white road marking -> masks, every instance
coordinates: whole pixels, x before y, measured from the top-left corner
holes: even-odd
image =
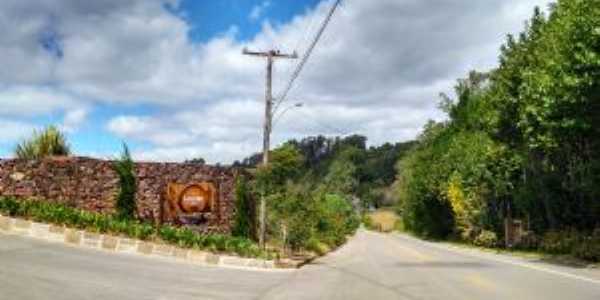
[[[501,258],[491,254],[484,255],[479,253],[474,252],[474,250],[459,249],[452,246],[446,246],[438,245],[419,240],[411,237],[407,237],[400,234],[394,234],[395,236],[405,240],[407,240],[419,243],[425,246],[435,248],[460,254],[475,257],[482,259],[486,259],[521,267],[552,274],[572,279],[584,281],[589,283],[596,284],[600,285],[600,280],[590,278],[566,272],[556,270],[540,266],[534,265],[530,263],[520,262]]]

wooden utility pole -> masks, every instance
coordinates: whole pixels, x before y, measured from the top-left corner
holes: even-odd
[[[280,58],[293,59],[299,58],[296,53],[290,54],[283,54],[276,50],[272,50],[264,52],[255,52],[244,49],[242,54],[247,55],[263,57],[267,58],[266,80],[265,99],[265,111],[263,131],[263,166],[267,166],[269,162],[270,136],[272,129],[273,106],[272,85],[272,76],[274,59]],[[261,248],[265,248],[266,218],[266,204],[265,195],[261,195],[259,211],[259,243]]]

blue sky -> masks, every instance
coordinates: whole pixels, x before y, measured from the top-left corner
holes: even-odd
[[[272,0],[268,1],[260,0],[231,0],[201,1],[187,0],[182,2],[179,8],[172,10],[177,14],[181,15],[191,26],[189,35],[192,40],[198,42],[206,42],[213,38],[217,35],[222,34],[233,27],[238,28],[238,34],[235,36],[240,40],[248,40],[254,37],[261,29],[263,23],[266,19],[274,24],[284,24],[288,22],[295,16],[313,8],[319,3],[319,0]]]
[[[16,144],[35,130],[54,123],[65,131],[75,154],[104,158],[117,156],[122,142],[127,142],[137,160],[176,161],[202,157],[213,163],[228,163],[260,150],[264,92],[264,60],[241,55],[243,47],[259,50],[276,49],[303,54],[334,0],[171,0],[35,1],[7,0],[0,3],[0,157],[10,157]],[[445,117],[437,108],[439,92],[451,93],[454,83],[473,69],[487,70],[496,66],[498,51],[507,33],[518,33],[536,5],[546,7],[551,0],[431,1],[365,0],[344,0],[282,108],[301,102],[303,107],[288,110],[275,127],[272,140],[276,146],[288,139],[320,134],[333,135],[356,133],[366,135],[372,145],[414,139],[428,119],[441,120]],[[297,61],[276,61],[274,89],[276,96],[283,88]]]
[[[318,4],[320,0],[280,0],[276,1],[254,0],[230,0],[208,1],[184,0],[174,6],[170,3],[164,3],[164,9],[185,21],[189,27],[187,35],[191,43],[200,44],[205,43],[230,31],[235,30],[234,38],[239,41],[248,41],[257,35],[267,21],[275,27],[286,23],[299,14],[304,13],[312,9]],[[133,148],[140,150],[152,148],[151,144],[134,140],[125,140],[105,130],[104,126],[115,114],[126,114],[141,115],[155,113],[161,107],[150,104],[117,105],[107,104],[95,104],[92,112],[86,116],[86,122],[78,130],[68,134],[71,145],[75,152],[108,157],[114,156],[120,151],[121,143],[126,142]],[[50,28],[39,34],[38,43],[42,49],[59,61],[64,55],[59,34]],[[61,124],[63,116],[63,111],[53,111],[46,114],[27,119],[30,123],[40,128],[50,124]],[[12,154],[14,141],[9,141],[0,141],[0,157],[6,157]]]

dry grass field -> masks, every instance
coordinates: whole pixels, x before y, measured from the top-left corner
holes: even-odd
[[[389,232],[394,230],[396,223],[399,219],[398,215],[392,210],[381,209],[381,210],[376,211],[368,214],[372,224],[372,229],[374,229],[383,232]]]

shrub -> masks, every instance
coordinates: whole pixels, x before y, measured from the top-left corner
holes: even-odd
[[[236,179],[235,194],[235,204],[236,210],[234,218],[234,223],[232,233],[234,236],[250,238],[252,237],[253,227],[253,205],[252,196],[249,189],[248,182],[246,179],[240,176]]]
[[[297,185],[289,185],[283,193],[279,193],[268,198],[269,208],[269,229],[272,236],[283,240],[285,230],[285,243],[295,250],[315,248],[316,241],[323,243],[332,248],[340,245],[346,240],[346,236],[353,233],[360,224],[360,219],[346,199],[336,194],[330,194],[320,188],[313,192],[308,187]]]
[[[30,160],[39,159],[50,156],[65,156],[70,155],[70,148],[63,133],[54,126],[48,126],[42,132],[35,131],[30,139],[25,140],[16,146],[15,152],[15,156],[20,159],[25,159]]]
[[[498,244],[498,239],[496,233],[491,231],[483,230],[475,239],[473,242],[476,245],[481,247],[485,247],[492,248],[497,246]]]
[[[307,242],[306,249],[310,251],[312,251],[318,254],[319,255],[323,255],[331,251],[331,248],[326,244],[318,240],[317,238],[313,237]]]
[[[597,262],[600,261],[600,231],[596,230],[591,234],[585,234],[572,229],[571,230],[555,231],[548,231],[543,237],[540,244],[540,250],[552,254],[569,254],[584,260]]]
[[[561,231],[549,231],[544,234],[540,243],[540,250],[552,254],[570,254],[576,245],[582,241],[582,237],[581,234],[574,230],[565,230]]]
[[[572,254],[576,257],[584,260],[596,262],[600,262],[600,235],[591,235],[593,236],[588,236],[582,239],[580,243],[576,244],[572,250]]]
[[[538,249],[540,242],[540,237],[530,230],[522,235],[521,240],[516,246],[516,248],[525,249]]]
[[[394,230],[400,232],[405,232],[406,230],[404,226],[404,221],[403,223],[402,219],[397,219],[394,224]]]
[[[151,224],[136,220],[117,218],[119,217],[78,210],[61,204],[28,200],[19,200],[8,197],[0,197],[0,213],[6,214],[13,217],[24,217],[39,222],[45,222],[90,231],[120,235],[143,240],[158,240],[181,247],[233,253],[246,257],[259,257],[270,258],[272,253],[263,251],[251,241],[245,238],[222,235],[202,235],[186,228],[179,228],[166,225],[157,229]]]
[[[359,226],[360,222],[352,207],[346,199],[336,194],[326,194],[321,196],[319,203],[319,221],[317,227],[318,233],[322,241],[332,247],[338,246],[346,241],[346,236],[352,233]]]
[[[376,229],[373,222],[372,218],[367,214],[363,214],[362,219],[362,223],[365,227],[366,228],[370,230],[376,230]]]
[[[119,218],[124,219],[129,219],[135,217],[136,205],[135,201],[136,185],[136,181],[134,171],[135,166],[130,154],[130,152],[126,144],[123,144],[123,150],[120,159],[115,162],[113,166],[119,177],[119,190],[116,203],[116,213]]]

